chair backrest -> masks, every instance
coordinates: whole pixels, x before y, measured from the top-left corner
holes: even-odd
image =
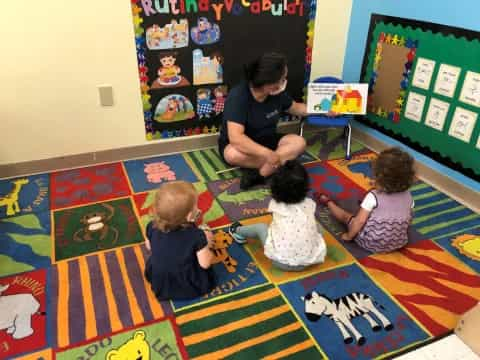
[[[320,77],[314,80],[313,83],[342,83],[344,82],[340,79],[335,77],[329,76],[322,76],[324,77]]]
[[[348,115],[339,116],[334,118],[331,118],[321,114],[317,114],[313,115],[309,115],[307,118],[307,122],[312,125],[329,126],[337,127],[338,126],[346,126],[352,118],[352,116]],[[312,83],[337,83],[339,84],[344,83],[341,79],[331,76],[325,76],[317,78]]]

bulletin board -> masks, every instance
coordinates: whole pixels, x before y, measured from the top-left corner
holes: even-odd
[[[478,181],[480,176],[480,33],[442,25],[374,14],[372,16],[362,70],[362,81],[369,83],[368,115],[359,120],[399,140],[413,148],[456,170]]]
[[[217,132],[221,123],[225,99],[231,87],[239,83],[244,78],[244,65],[265,52],[271,51],[280,52],[287,56],[289,70],[287,91],[296,101],[301,101],[304,87],[310,72],[311,48],[313,41],[313,27],[316,3],[302,0],[131,0],[140,83],[147,140]]]

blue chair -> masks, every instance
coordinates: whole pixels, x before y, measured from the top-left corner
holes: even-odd
[[[344,127],[344,135],[346,138],[346,155],[345,157],[348,161],[351,157],[351,125],[350,123],[354,116],[348,115],[343,115],[336,117],[330,117],[320,114],[315,115],[310,115],[303,119],[302,120],[300,126],[300,136],[303,136],[303,128],[306,123],[310,125],[329,127]],[[314,83],[343,83],[342,80],[335,77],[321,77],[314,80]]]

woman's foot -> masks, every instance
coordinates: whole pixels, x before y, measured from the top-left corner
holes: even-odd
[[[315,192],[314,195],[315,200],[320,204],[326,206],[327,206],[330,201],[332,201],[329,196],[323,193],[321,193]]]
[[[243,226],[237,221],[230,225],[228,232],[232,237],[236,243],[241,244],[245,244],[247,241],[247,239],[243,236],[237,233],[236,231],[239,226]]]
[[[254,186],[264,184],[265,182],[265,178],[259,174],[258,170],[256,169],[243,169],[242,174],[240,181],[240,189],[245,191]]]

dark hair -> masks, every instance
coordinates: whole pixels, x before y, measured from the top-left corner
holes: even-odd
[[[414,165],[414,159],[407,153],[396,147],[387,149],[381,152],[378,157],[373,163],[373,172],[376,182],[383,191],[387,193],[392,193],[407,191],[413,183],[415,174]]]
[[[298,203],[304,200],[309,190],[309,177],[307,172],[303,165],[296,160],[289,160],[279,168],[277,172],[272,175],[271,180],[271,189],[272,197],[275,201],[290,204]]]
[[[280,81],[285,72],[287,61],[286,57],[282,54],[272,52],[270,53],[265,53],[249,64],[245,65],[245,75],[247,80],[255,89],[269,84],[274,84]]]
[[[177,52],[175,51],[169,51],[167,52],[163,52],[159,54],[159,58],[160,60],[166,57],[172,57],[176,59],[177,57]]]

